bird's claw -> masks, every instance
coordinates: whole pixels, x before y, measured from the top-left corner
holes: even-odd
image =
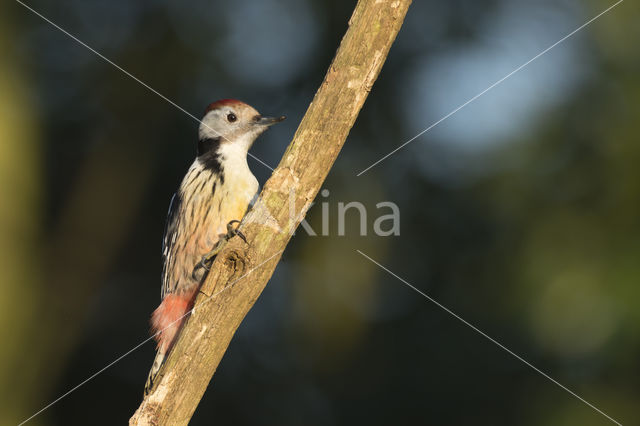
[[[207,256],[203,256],[199,264],[200,267],[204,269],[208,272],[210,270],[210,266],[212,262],[212,259],[207,259]]]
[[[203,256],[202,257],[200,262],[196,264],[192,272],[192,277],[194,280],[198,280],[197,274],[202,268],[207,272],[209,272],[212,263],[221,248],[221,246],[218,242],[211,251]]]
[[[237,236],[241,238],[245,243],[246,244],[248,244],[246,237],[238,228],[234,228],[233,225],[236,223],[240,224],[240,220],[231,220],[227,225],[227,233],[225,237],[226,241],[232,238],[233,236]]]
[[[227,225],[227,234],[214,245],[213,249],[202,257],[200,262],[196,264],[192,272],[192,278],[197,281],[197,273],[202,269],[209,273],[213,261],[226,242],[235,236],[240,237],[247,245],[248,243],[246,236],[238,229],[233,226],[235,224],[241,222],[238,220],[232,220]]]
[[[197,281],[198,279],[197,273],[202,269],[204,269],[207,273],[210,269],[209,265],[211,264],[207,265],[206,256],[203,256],[200,262],[195,265],[194,267],[191,275],[193,279]]]

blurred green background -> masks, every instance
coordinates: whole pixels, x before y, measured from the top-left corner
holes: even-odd
[[[609,6],[614,1],[568,0],[417,0],[325,186],[331,192],[311,209],[306,219],[319,232],[322,220],[320,202],[328,202],[331,236],[309,237],[301,230],[292,241],[267,288],[238,331],[191,424],[278,425],[424,424],[443,425],[605,425],[608,420],[354,252],[362,250],[625,425],[640,424],[640,143],[640,5],[625,2],[360,178],[357,173]],[[0,4],[0,321],[0,424],[17,424],[148,337],[148,317],[160,300],[160,243],[168,201],[195,154],[197,123],[13,1]],[[335,0],[141,1],[74,0],[56,3],[34,0],[27,3],[195,115],[211,101],[225,97],[240,98],[266,114],[287,114],[288,120],[263,136],[251,151],[270,165],[276,165],[332,59],[356,2]],[[137,407],[155,347],[148,343],[30,421],[33,425],[124,424]],[[380,201],[394,201],[401,209],[401,236],[377,237],[371,231]],[[360,236],[357,214],[350,214],[346,237],[337,237],[337,202],[360,201],[368,207],[368,236]],[[263,184],[270,171],[250,158],[250,166]]]

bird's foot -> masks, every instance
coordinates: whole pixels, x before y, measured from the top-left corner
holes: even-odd
[[[228,240],[224,239],[220,239],[214,246],[212,250],[204,255],[201,259],[199,263],[197,263],[193,269],[192,273],[192,277],[194,280],[198,280],[203,277],[201,274],[199,279],[199,271],[204,269],[205,273],[209,271],[211,266],[217,255],[222,249],[223,245]]]
[[[211,251],[204,255],[199,263],[196,264],[192,272],[192,277],[197,280],[197,273],[202,269],[208,272],[215,258],[229,240],[235,236],[240,237],[244,242],[248,244],[246,237],[238,228],[235,224],[239,224],[240,220],[232,220],[227,225],[227,234],[218,240]]]
[[[247,240],[244,234],[239,230],[239,226],[234,227],[234,224],[240,224],[240,220],[231,220],[227,225],[227,233],[225,236],[225,240],[228,240],[227,241],[235,236],[237,236],[241,238],[246,244],[248,244]]]

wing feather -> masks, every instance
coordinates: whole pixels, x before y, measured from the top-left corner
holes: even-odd
[[[162,255],[163,265],[161,278],[162,282],[161,295],[162,300],[167,294],[171,293],[175,284],[170,282],[170,275],[168,270],[174,259],[170,258],[174,253],[174,245],[176,240],[180,217],[179,213],[182,203],[182,198],[179,191],[172,196],[169,208],[163,236],[162,249]]]

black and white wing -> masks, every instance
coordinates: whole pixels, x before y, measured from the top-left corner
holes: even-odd
[[[169,293],[171,293],[176,283],[172,283],[169,271],[170,266],[176,260],[171,258],[175,253],[174,246],[176,242],[178,226],[179,226],[179,213],[183,199],[178,191],[172,198],[170,204],[163,237],[162,248],[162,256],[163,264],[161,280],[162,280],[161,299],[163,299]]]

